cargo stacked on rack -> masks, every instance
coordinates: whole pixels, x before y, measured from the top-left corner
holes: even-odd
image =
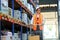
[[[14,18],[17,19],[21,20],[21,12],[18,10],[14,10]]]
[[[14,40],[19,40],[18,33],[14,33]]]
[[[1,6],[0,4],[1,8],[1,12],[7,15],[8,15],[8,0],[1,0]]]
[[[28,20],[27,22],[28,18],[27,14],[28,13],[24,12],[22,14],[22,21],[27,24],[28,24]]]
[[[27,35],[28,34],[24,33],[22,35],[22,40],[27,40]]]
[[[21,1],[24,5],[25,6],[27,7],[27,0],[18,0]]]
[[[12,9],[10,8],[8,8],[8,14],[10,17],[14,17],[12,15]]]
[[[34,13],[34,9],[32,5],[28,3],[27,6],[27,7],[32,13],[33,15]]]

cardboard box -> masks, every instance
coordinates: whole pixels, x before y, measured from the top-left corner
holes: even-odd
[[[28,40],[40,40],[40,39],[39,35],[31,36],[31,34],[28,38]]]

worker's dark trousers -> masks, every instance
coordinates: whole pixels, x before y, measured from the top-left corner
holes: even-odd
[[[32,32],[34,33],[32,34],[36,35],[40,35],[40,40],[43,40],[43,30],[40,30],[38,26],[37,25],[37,30]]]

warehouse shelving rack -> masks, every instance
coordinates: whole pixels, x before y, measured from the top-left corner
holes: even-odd
[[[27,14],[28,16],[31,19],[32,16],[32,12],[31,11],[29,11],[29,9],[21,1],[18,1],[18,0],[8,0],[9,3],[9,7],[12,8],[12,15],[13,15],[13,18],[10,17],[9,15],[5,15],[5,14],[0,13],[0,40],[1,40],[1,26],[2,26],[2,24],[5,24],[6,23],[6,25],[3,26],[6,26],[8,24],[9,27],[6,27],[6,28],[9,28],[10,27],[10,30],[12,31],[12,34],[14,36],[14,30],[15,30],[15,26],[17,30],[19,28],[20,32],[21,32],[21,40],[22,40],[22,31],[23,31],[23,28],[26,28],[24,30],[27,33],[29,29],[30,30],[30,27],[20,20],[17,19],[14,19],[14,9],[18,10],[20,7],[25,10],[28,14]],[[1,4],[1,0],[0,0],[0,4]],[[16,27],[16,24],[18,27]],[[13,29],[11,30],[11,28]],[[22,17],[21,17],[22,18]],[[11,26],[11,27],[10,26]],[[28,36],[28,35],[27,36]]]

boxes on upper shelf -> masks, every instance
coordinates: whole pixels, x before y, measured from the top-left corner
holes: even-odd
[[[8,0],[1,0],[1,12],[7,15],[8,15]]]
[[[21,14],[22,13],[18,10],[14,10],[14,18],[17,19],[21,20],[20,16]]]
[[[18,0],[22,2],[22,4],[24,4],[27,8],[27,0]]]
[[[22,0],[24,5],[27,7],[27,0]]]
[[[32,14],[34,14],[34,9],[32,5],[30,7]]]
[[[27,7],[32,13],[33,15],[34,13],[34,9],[32,5],[28,3],[27,2]]]
[[[26,13],[22,13],[22,21],[26,23],[27,25],[28,23],[27,18],[28,20],[27,15]]]
[[[31,24],[31,21],[28,17],[28,24]]]
[[[31,4],[27,3],[27,7],[31,12]]]
[[[12,16],[12,9],[11,8],[7,8],[9,9],[8,14],[11,18]]]

